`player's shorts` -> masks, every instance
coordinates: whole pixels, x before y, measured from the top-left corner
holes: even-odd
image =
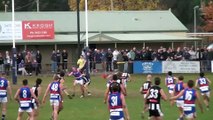
[[[29,113],[32,112],[32,108],[31,107],[27,109],[23,109],[19,107],[18,112],[25,112]]]
[[[123,110],[118,108],[119,109],[114,110],[110,110],[110,119],[108,120],[126,120],[124,118],[124,114]]]
[[[59,106],[60,102],[59,100],[50,100],[50,105],[53,106]]]
[[[158,110],[149,110],[149,112],[150,116],[159,117],[163,116],[163,114],[160,109]]]
[[[8,102],[7,97],[3,97],[1,98],[0,96],[0,103],[7,103]]]
[[[202,92],[201,94],[202,96],[207,95],[205,96],[210,97],[210,91],[206,92]]]
[[[183,108],[184,106],[184,101],[182,100],[176,100],[176,106],[179,107]]]
[[[149,114],[150,116],[159,117],[163,116],[163,114],[160,108],[160,107],[159,103],[158,105],[153,104],[155,105],[152,104],[151,102],[149,105]],[[154,105],[155,107],[153,107]]]
[[[83,79],[79,80],[75,80],[75,84],[78,84],[83,85],[84,81],[83,83]]]
[[[172,94],[173,92],[173,90],[169,90],[169,93]]]
[[[83,79],[83,83],[85,86],[85,84],[89,85],[91,82],[91,80],[85,77],[81,78]]]
[[[188,114],[184,114],[185,118],[189,119],[196,118],[196,113],[192,113]]]

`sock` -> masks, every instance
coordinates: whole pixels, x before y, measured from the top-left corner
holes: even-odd
[[[2,114],[2,120],[4,120],[6,115]]]

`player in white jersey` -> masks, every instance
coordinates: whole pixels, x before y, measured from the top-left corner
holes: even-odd
[[[196,85],[195,86],[200,89],[201,95],[203,96],[204,104],[206,105],[207,109],[208,110],[209,110],[209,106],[210,96],[210,87],[211,81],[206,77],[205,76],[203,72],[202,73],[201,71],[200,76],[196,81]]]

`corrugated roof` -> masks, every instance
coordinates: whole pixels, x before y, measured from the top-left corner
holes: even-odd
[[[88,13],[89,31],[90,32],[144,32],[161,31],[159,32],[166,31],[187,31],[187,28],[173,15],[171,11],[167,10],[169,11],[91,11]],[[55,22],[55,32],[76,32],[77,30],[76,17],[76,12],[16,12],[15,14],[15,18],[17,21],[26,20],[54,20]],[[0,15],[0,21],[10,21],[11,19],[11,13],[5,13],[1,12]],[[84,20],[85,16],[84,12],[80,12],[81,26],[81,31],[84,32],[85,30],[85,24]]]
[[[130,43],[153,42],[160,42],[158,41],[165,42],[169,42],[174,41],[179,42],[190,41],[194,41],[203,40],[200,38],[189,37],[185,34],[187,33],[172,33],[168,32],[166,33],[131,33],[127,34],[111,33],[89,33],[88,35],[89,39],[89,43],[97,43],[95,44],[104,43]],[[51,40],[16,40],[16,43],[19,44],[32,44],[36,45],[51,44],[77,44],[77,35],[75,34],[70,34],[68,35],[55,35],[55,39]],[[0,40],[0,43],[3,44],[12,44],[12,40]],[[79,42],[84,43],[85,43],[85,34],[82,34],[80,35],[81,41]]]

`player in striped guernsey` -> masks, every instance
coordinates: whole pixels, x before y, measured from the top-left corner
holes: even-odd
[[[200,89],[201,95],[203,96],[204,104],[206,105],[207,109],[208,110],[209,110],[209,106],[210,96],[210,87],[211,81],[207,78],[205,76],[203,72],[199,74],[201,75],[200,76],[196,81],[196,85],[195,86]]]
[[[48,95],[49,92],[50,94],[50,103],[52,107],[52,116],[53,120],[58,120],[58,115],[60,104],[60,102],[63,102],[63,98],[62,93],[63,86],[61,85],[59,81],[59,79],[61,78],[56,75],[54,75],[53,82],[49,84],[47,88],[43,98],[42,103],[45,103],[47,95]]]
[[[178,79],[178,81],[175,85],[173,92],[173,96],[175,96],[179,94],[182,90],[185,90],[183,89],[187,87],[185,83],[183,82],[184,78],[183,76],[179,76]],[[182,96],[176,99],[176,106],[178,107],[180,114],[179,119],[177,120],[183,120],[183,114],[184,116],[183,109],[184,103],[183,96]]]
[[[125,98],[123,94],[119,92],[120,90],[120,84],[116,82],[113,82],[110,87],[110,89],[113,91],[109,94],[108,99],[108,103],[110,115],[110,119],[108,120],[128,120],[130,119],[127,107],[126,106]]]
[[[144,107],[142,113],[142,118],[144,118],[145,111],[146,113],[148,110],[148,103],[149,105],[148,101],[145,100],[146,96],[147,93],[149,89],[152,85],[150,84],[152,84],[151,79],[152,81],[152,75],[150,74],[147,75],[147,80],[143,83],[140,89],[140,93],[143,95],[144,101]]]
[[[33,92],[38,99],[38,96],[41,96],[42,88],[41,87],[42,79],[38,78],[36,79],[36,83],[32,88]],[[38,104],[35,100],[35,98],[32,98],[32,106],[33,112],[34,120],[37,120],[37,118],[39,114],[39,110],[38,106],[39,102]]]
[[[14,97],[15,100],[19,103],[19,107],[17,120],[21,120],[24,112],[27,112],[29,120],[34,120],[34,119],[31,103],[32,97],[34,98],[37,103],[39,103],[37,98],[33,92],[33,90],[28,87],[28,81],[29,80],[25,79],[23,81],[23,86],[19,89],[17,91]]]
[[[8,92],[9,92],[10,98],[11,101],[12,99],[12,90],[10,84],[10,83],[5,77],[5,73],[1,73],[0,82],[0,101],[2,109],[2,120],[4,120],[6,116],[7,106],[7,101],[8,103],[7,96]]]
[[[173,94],[173,91],[177,78],[173,76],[173,74],[170,70],[167,74],[167,77],[165,79],[165,85],[167,86],[169,94],[170,94],[170,98]],[[170,103],[171,107],[174,103],[174,101],[171,101]]]
[[[170,70],[167,74],[167,77],[165,79],[165,85],[167,86],[169,94],[172,95],[175,84],[175,83],[177,79],[176,76],[175,78]]]
[[[75,67],[72,67],[72,72],[71,72],[67,75],[69,76],[73,75],[75,78],[74,82],[73,83],[73,92],[72,97],[76,96],[75,95],[75,92],[76,88],[75,90],[76,85],[78,85],[79,83],[81,91],[81,95],[80,98],[83,98],[84,96],[84,89],[83,82],[84,84],[83,78],[82,80],[83,75],[80,70]]]
[[[108,94],[112,92],[112,91],[110,86],[115,82],[119,84],[119,92],[120,92],[126,96],[126,92],[122,83],[118,78],[119,77],[115,74],[113,75],[112,76],[111,80],[108,81],[106,87],[107,85],[107,88],[105,92],[104,99],[104,103],[106,103],[108,95],[110,95]]]
[[[195,103],[197,103],[200,108],[202,113],[203,113],[203,109],[201,104],[200,101],[200,97],[197,91],[193,88],[194,86],[194,81],[192,80],[190,80],[187,82],[188,88],[185,89],[180,92],[179,94],[175,96],[170,98],[170,100],[174,100],[180,98],[182,95],[183,97],[184,103],[183,112],[184,110],[184,115],[187,120],[195,120],[196,116],[196,111],[195,107],[196,107]]]
[[[154,85],[149,89],[145,98],[147,101],[148,99],[149,105],[149,113],[152,120],[162,120],[163,114],[161,110],[161,103],[160,105],[161,98],[166,101],[167,99],[167,97],[164,91],[159,86],[161,82],[161,79],[158,77],[157,76],[154,80],[155,85]]]

